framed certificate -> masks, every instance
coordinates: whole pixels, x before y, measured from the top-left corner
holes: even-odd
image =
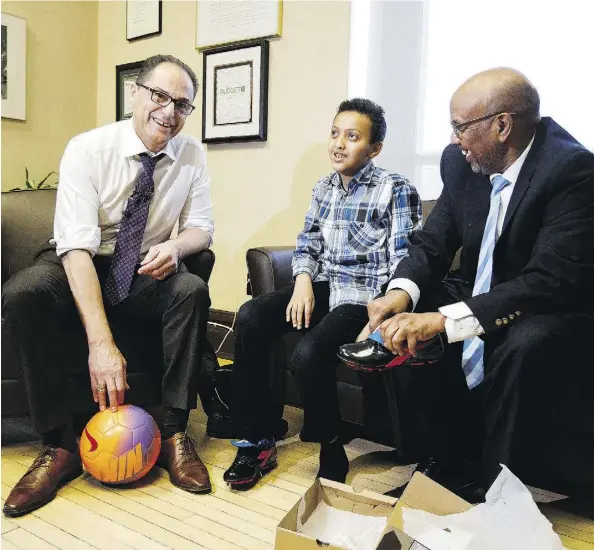
[[[200,49],[268,37],[276,37],[281,36],[282,32],[283,5],[281,0],[197,0],[196,48]]]
[[[268,69],[269,43],[265,40],[234,46],[230,46],[203,51],[203,92],[202,141],[206,143],[223,143],[253,141],[265,141],[267,137]]]
[[[131,91],[137,80],[143,61],[116,65],[116,121],[132,118]]]
[[[136,40],[161,34],[162,30],[162,0],[127,0],[126,5],[126,37],[128,41]]]
[[[1,97],[2,117],[26,121],[26,23],[24,19],[7,14],[1,13]]]

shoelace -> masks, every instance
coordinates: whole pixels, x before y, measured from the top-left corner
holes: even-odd
[[[177,438],[176,442],[176,446],[179,453],[180,459],[199,459],[195,448],[196,442],[186,434],[182,438]]]
[[[52,447],[47,446],[37,457],[32,465],[27,472],[27,474],[39,467],[48,468],[51,466],[52,462],[56,460],[58,456],[58,450]]]

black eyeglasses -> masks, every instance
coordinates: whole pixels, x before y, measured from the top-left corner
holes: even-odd
[[[137,83],[137,86],[144,88],[151,93],[151,100],[155,103],[162,107],[167,107],[172,101],[174,104],[174,109],[179,115],[187,116],[191,114],[195,108],[194,106],[187,102],[182,100],[177,100],[173,98],[165,92],[151,88],[141,83]]]
[[[469,127],[480,122],[496,117],[502,114],[517,115],[517,113],[513,112],[509,113],[501,112],[496,113],[492,113],[466,122],[458,123],[454,123],[453,121],[450,123],[455,134],[458,139],[462,139],[461,138],[465,130]]]

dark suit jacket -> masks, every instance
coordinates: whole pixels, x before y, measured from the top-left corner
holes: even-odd
[[[536,131],[534,142],[515,184],[505,217],[502,232],[494,250],[492,283],[490,292],[465,300],[487,334],[505,327],[500,319],[509,318],[509,326],[525,315],[558,311],[594,314],[594,156],[550,118],[543,118]],[[457,146],[449,145],[444,151],[441,161],[441,174],[444,185],[443,191],[423,228],[414,235],[408,257],[400,262],[393,277],[404,277],[416,282],[422,293],[440,282],[447,273],[457,251],[461,246],[460,271],[471,288],[474,282],[482,236],[489,208],[491,186],[488,176],[473,173]]]

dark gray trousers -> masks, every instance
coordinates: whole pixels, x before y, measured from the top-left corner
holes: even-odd
[[[34,265],[16,274],[7,281],[3,288],[2,299],[3,316],[8,339],[22,368],[32,417],[36,430],[42,433],[62,427],[71,421],[71,411],[68,402],[68,376],[63,367],[64,347],[70,344],[63,341],[63,326],[81,323],[62,263],[52,249],[40,254]],[[164,407],[172,407],[189,410],[197,406],[197,384],[202,345],[205,339],[210,301],[207,283],[181,265],[179,272],[162,281],[157,281],[148,276],[135,276],[129,297],[115,307],[106,309],[108,321],[144,322],[149,319],[161,323],[163,350],[162,403]],[[110,258],[96,256],[93,261],[102,286],[109,270]],[[81,374],[87,365],[81,364]]]

